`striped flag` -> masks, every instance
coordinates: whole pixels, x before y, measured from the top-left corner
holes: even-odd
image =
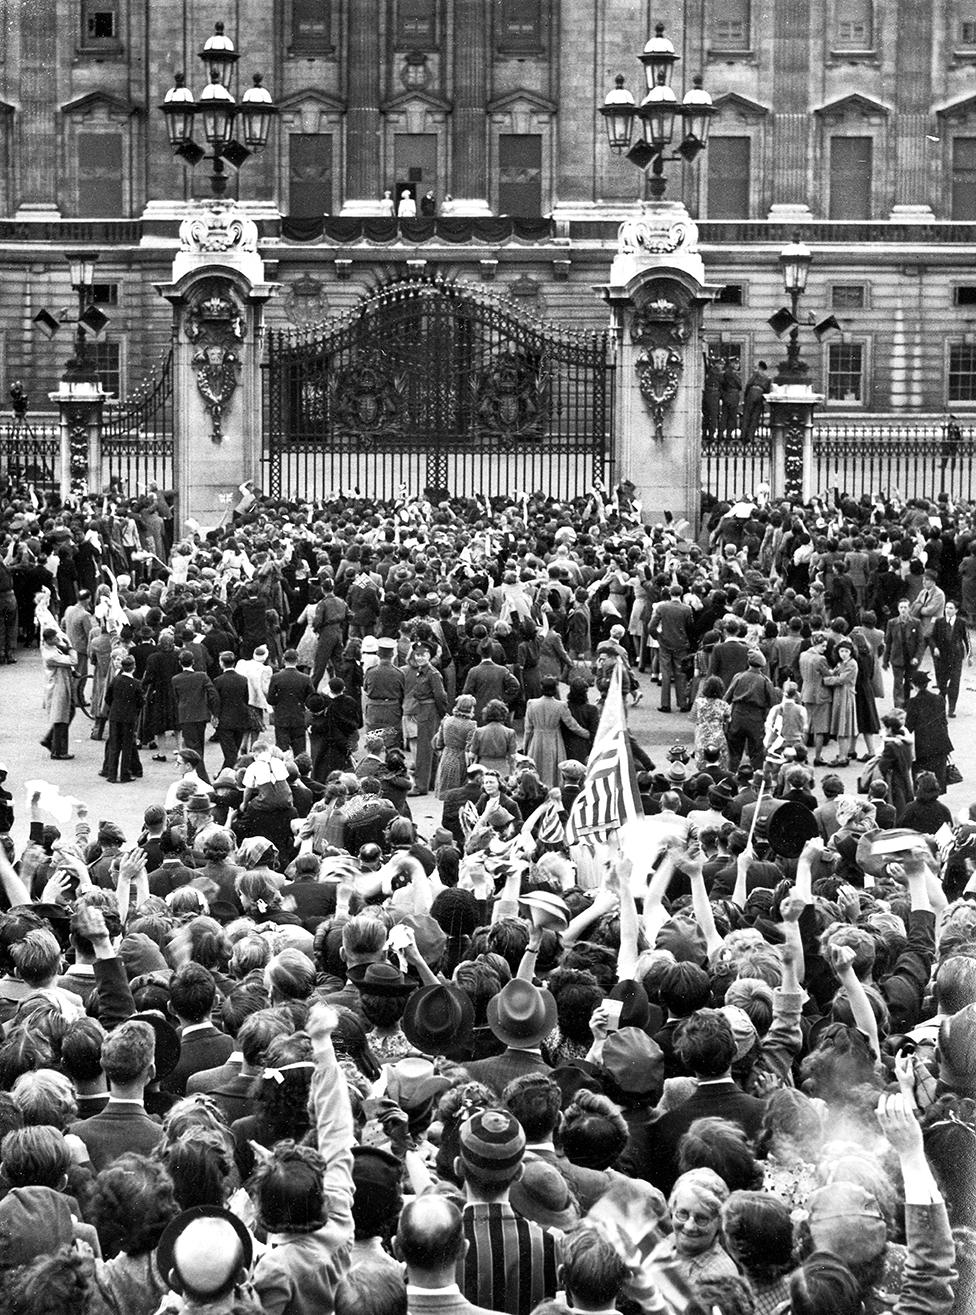
[[[566,826],[567,842],[572,845],[587,837],[604,840],[628,822],[642,815],[630,747],[627,735],[622,679],[622,661],[618,659],[613,672],[593,745],[588,760],[583,787],[574,801]]]

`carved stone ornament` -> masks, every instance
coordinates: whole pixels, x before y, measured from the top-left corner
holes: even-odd
[[[502,451],[511,451],[522,442],[537,441],[541,436],[541,423],[547,408],[550,382],[541,362],[520,349],[510,348],[499,355],[483,373],[477,388],[477,404],[479,427]]]
[[[231,251],[256,253],[258,248],[258,229],[253,220],[232,201],[215,200],[205,203],[202,207],[186,217],[181,223],[179,233],[181,251],[196,253],[225,253]]]
[[[693,251],[697,249],[699,235],[696,224],[688,217],[657,217],[643,212],[640,216],[625,220],[618,229],[618,254],[671,254],[682,250]]]
[[[244,330],[244,313],[230,286],[219,280],[210,280],[200,288],[187,313],[185,324],[186,335],[196,348],[191,363],[196,373],[197,386],[212,422],[211,440],[215,443],[221,442],[223,435],[223,418],[226,407],[238,385]]]
[[[691,334],[690,322],[691,306],[683,290],[672,285],[652,284],[646,289],[646,297],[634,313],[631,323],[631,340],[643,346],[634,365],[641,393],[650,410],[657,440],[663,440],[665,415],[676,397],[684,364],[684,347]]]

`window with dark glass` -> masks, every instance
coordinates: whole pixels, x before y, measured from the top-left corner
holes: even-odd
[[[80,217],[118,218],[122,216],[124,199],[122,171],[123,150],[122,135],[116,132],[78,132],[76,140],[77,166],[77,212]]]
[[[710,0],[707,19],[707,33],[709,46],[714,49],[726,50],[748,49],[750,44],[750,0]]]
[[[749,137],[712,136],[704,157],[707,167],[707,215],[710,220],[748,218],[750,209],[751,141]]]
[[[428,48],[436,44],[436,0],[397,0],[397,44],[402,47],[419,48]]]
[[[833,42],[836,48],[862,50],[870,50],[873,45],[873,0],[836,0],[835,15],[835,28]]]
[[[737,283],[725,284],[715,298],[715,304],[741,306],[744,304],[744,285]]]
[[[976,306],[976,285],[959,285],[954,288],[953,293],[953,302],[956,306],[965,307],[969,307]]]
[[[961,344],[950,344],[948,369],[947,396],[949,402],[976,402],[976,344]]]
[[[543,20],[542,0],[500,0],[497,37],[499,48],[503,51],[539,51],[543,41],[542,24]]]
[[[289,215],[294,218],[318,217],[329,212],[332,207],[332,134],[292,133],[288,137],[289,156]]]
[[[118,9],[117,0],[82,0],[81,15],[81,46],[97,46],[118,41]]]
[[[863,343],[830,343],[828,347],[827,372],[827,400],[856,404],[863,404],[863,372],[864,354]]]
[[[92,287],[91,300],[93,304],[101,306],[117,306],[119,302],[119,284],[114,282],[94,283]]]
[[[87,347],[88,356],[105,392],[117,397],[121,396],[121,352],[119,343],[110,341],[93,342],[89,340]]]
[[[958,136],[952,140],[951,169],[951,219],[956,220],[971,220],[976,218],[976,137],[968,137]]]
[[[976,16],[971,16],[960,20],[958,27],[958,42],[960,46],[967,47],[976,46]]]
[[[835,310],[860,310],[865,308],[865,288],[863,284],[843,284],[841,285],[833,285],[831,291],[831,307]]]
[[[835,220],[862,220],[871,218],[871,193],[873,150],[873,138],[836,136],[830,139],[830,173],[829,218]]]
[[[291,0],[291,39],[290,46],[293,51],[313,52],[330,50],[330,0]]]
[[[498,209],[500,214],[521,217],[534,217],[542,214],[542,139],[540,134],[502,134],[498,140],[499,160]]]

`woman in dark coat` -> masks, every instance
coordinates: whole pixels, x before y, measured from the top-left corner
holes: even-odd
[[[146,696],[142,734],[142,743],[165,750],[163,738],[168,734],[176,734],[178,721],[176,699],[171,678],[180,672],[180,667],[172,634],[164,631],[160,636],[158,646],[147,658],[143,684]],[[154,760],[165,761],[165,755],[161,752]]]
[[[859,761],[866,761],[876,753],[874,737],[879,734],[881,727],[878,715],[874,688],[876,660],[865,637],[856,631],[850,636],[855,648],[854,654],[858,669],[855,687],[855,716],[858,735],[863,736],[866,748],[865,756]],[[856,736],[852,747],[856,748]]]
[[[575,677],[570,681],[567,700],[568,709],[574,720],[587,731],[587,737],[580,737],[565,726],[563,728],[563,737],[567,758],[586,764],[600,719],[600,709],[588,700],[589,684],[583,677]]]
[[[895,811],[896,817],[900,817],[907,805],[914,797],[911,769],[914,754],[911,738],[905,729],[903,715],[899,710],[885,716],[882,720],[884,731],[883,745],[878,768],[888,787],[888,799]]]
[[[928,691],[929,677],[926,672],[914,672],[912,682],[918,692],[906,704],[906,729],[914,735],[914,772],[916,776],[923,771],[931,772],[937,777],[941,793],[946,793],[948,756],[954,750],[948,731],[945,698]]]

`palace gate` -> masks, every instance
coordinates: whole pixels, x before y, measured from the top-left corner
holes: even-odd
[[[265,488],[274,497],[321,497],[334,490],[354,490],[380,498],[394,497],[404,485],[412,496],[428,488],[449,495],[492,495],[541,490],[563,499],[587,494],[595,477],[612,478],[613,371],[607,334],[574,331],[542,322],[502,298],[471,285],[438,278],[418,278],[392,283],[365,297],[352,312],[312,328],[269,332],[265,388]]]

